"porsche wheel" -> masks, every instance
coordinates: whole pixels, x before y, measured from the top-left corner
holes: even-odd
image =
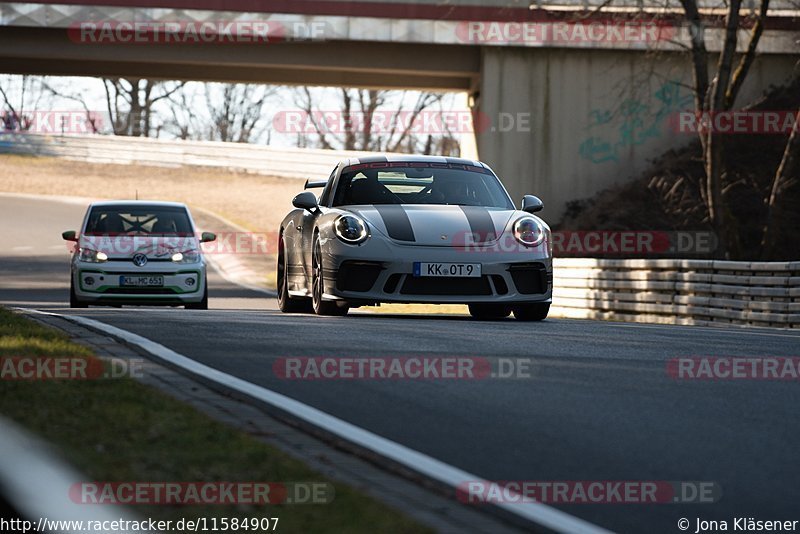
[[[318,236],[315,236],[312,255],[312,304],[314,312],[318,315],[333,316],[342,316],[347,314],[349,307],[346,305],[341,305],[334,301],[327,301],[323,300],[323,292],[324,294],[323,280],[322,254]]]
[[[280,236],[278,248],[277,271],[277,278],[276,282],[277,288],[277,298],[280,311],[287,313],[296,313],[309,312],[313,311],[310,305],[309,299],[305,298],[300,299],[290,297],[288,290],[288,260],[282,235]]]

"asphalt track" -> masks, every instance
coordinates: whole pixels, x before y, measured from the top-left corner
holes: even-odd
[[[146,337],[209,366],[286,395],[380,435],[489,480],[574,481],[714,481],[722,490],[722,498],[714,504],[575,504],[555,506],[565,512],[620,532],[679,532],[678,519],[689,518],[694,533],[695,520],[727,520],[731,531],[734,517],[774,520],[800,519],[797,448],[800,437],[800,381],[676,381],[665,372],[668,359],[690,355],[759,356],[800,356],[800,333],[760,329],[681,327],[551,319],[539,324],[508,320],[483,323],[456,316],[393,316],[358,313],[341,319],[279,313],[272,298],[232,285],[213,273],[210,278],[210,311],[196,311],[168,308],[92,308],[72,311],[67,308],[68,254],[59,233],[79,226],[85,205],[0,196],[0,227],[5,229],[0,252],[0,299],[1,303],[89,317]],[[276,358],[294,356],[449,356],[530,359],[530,379],[305,381],[280,379],[272,370]]]

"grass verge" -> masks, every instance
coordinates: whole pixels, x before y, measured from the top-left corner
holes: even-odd
[[[57,446],[67,460],[91,481],[199,482],[203,481],[314,482],[332,482],[291,457],[243,432],[233,429],[158,391],[128,378],[110,380],[78,381],[20,381],[0,380],[0,413]],[[325,505],[231,506],[137,506],[132,510],[139,516],[162,520],[177,520],[181,518],[226,518],[278,517],[280,532],[425,532],[424,528],[402,514],[344,485],[335,483],[335,501]],[[91,350],[70,341],[66,335],[0,307],[0,358],[92,357]]]

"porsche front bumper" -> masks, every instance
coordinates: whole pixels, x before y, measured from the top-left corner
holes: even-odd
[[[467,250],[460,247],[404,245],[384,240],[370,240],[361,246],[347,245],[334,238],[322,244],[323,262],[324,298],[332,300],[343,299],[353,303],[476,303],[519,304],[552,301],[552,260],[544,246],[506,251],[489,248],[482,250]],[[472,264],[481,264],[481,277],[440,277],[414,276],[414,262]]]

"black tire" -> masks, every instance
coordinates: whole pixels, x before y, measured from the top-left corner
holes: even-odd
[[[185,309],[198,310],[208,310],[208,293],[207,280],[204,286],[204,291],[202,300],[198,302],[194,303],[189,303],[185,304]]]
[[[516,319],[522,321],[541,321],[545,319],[549,313],[550,303],[535,303],[533,304],[529,304],[517,306],[513,308],[513,312]]]
[[[74,283],[71,279],[70,286],[70,308],[88,308],[88,304],[79,300],[78,299],[74,289]]]
[[[322,255],[318,236],[315,236],[314,240],[312,256],[312,305],[314,313],[325,316],[345,316],[348,312],[349,308],[346,304],[333,301],[325,301],[322,299],[323,289]]]
[[[277,266],[277,299],[280,311],[287,313],[311,313],[313,311],[310,299],[306,298],[292,298],[288,292],[288,259],[286,256],[282,234],[279,239]]]
[[[493,304],[469,304],[469,311],[472,317],[478,320],[494,320],[506,318],[511,314],[511,307],[503,305]]]

